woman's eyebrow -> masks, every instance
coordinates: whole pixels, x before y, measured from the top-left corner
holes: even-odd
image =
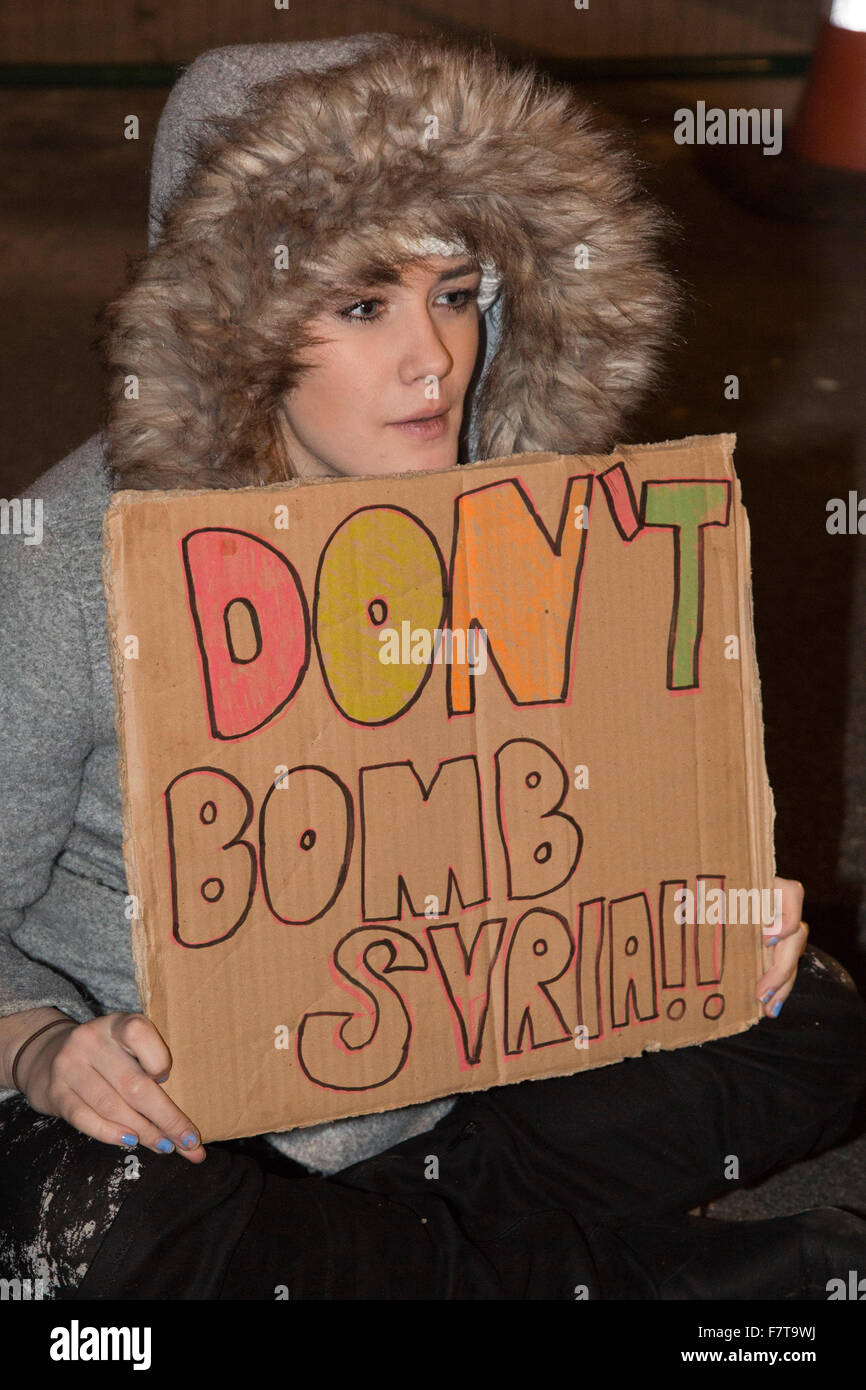
[[[351,269],[343,280],[331,287],[331,293],[338,296],[369,293],[401,282],[401,274],[398,267],[384,264],[378,261],[373,261],[365,264],[357,265]]]
[[[454,279],[480,270],[480,266],[476,263],[468,262],[445,271],[438,277],[439,281]]]

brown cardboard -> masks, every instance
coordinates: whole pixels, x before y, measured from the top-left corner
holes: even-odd
[[[733,435],[616,449],[610,456],[523,455],[429,474],[312,480],[227,491],[117,492],[106,516],[104,565],[117,702],[134,954],[142,1006],[167,1040],[175,1061],[166,1090],[210,1140],[302,1126],[455,1093],[609,1064],[647,1049],[674,1048],[743,1030],[760,1016],[754,988],[761,971],[760,924],[719,923],[719,890],[763,890],[765,913],[773,890],[772,798],[766,774],[751,603],[748,523],[733,465]],[[426,661],[425,637],[449,618],[455,632],[453,660]],[[703,886],[704,922],[677,923],[675,890]],[[471,674],[455,635],[474,624],[487,631],[486,666],[480,637]],[[382,662],[380,633],[390,628],[396,662]]]

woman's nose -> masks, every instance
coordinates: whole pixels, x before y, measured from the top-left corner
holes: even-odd
[[[408,326],[402,362],[402,375],[407,385],[419,379],[434,376],[439,379],[445,377],[453,367],[453,360],[427,308],[412,316],[412,321]]]

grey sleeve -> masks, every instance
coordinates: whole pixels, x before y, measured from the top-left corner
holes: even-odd
[[[46,524],[41,544],[26,544],[23,535],[0,534],[0,840],[0,1016],[52,1004],[82,1022],[94,1014],[74,985],[54,970],[31,959],[13,940],[25,919],[25,910],[46,892],[54,864],[73,826],[86,758],[93,745],[92,678],[82,608],[67,570],[59,537]]]

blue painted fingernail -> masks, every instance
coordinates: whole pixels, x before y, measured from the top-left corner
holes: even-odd
[[[161,1138],[158,1142],[156,1146],[159,1151],[166,1153],[173,1152],[174,1148],[174,1144],[166,1138]]]
[[[778,1001],[774,1006],[771,1012],[772,1016],[777,1017],[783,1005],[783,1001]]]
[[[198,1142],[195,1134],[191,1132],[184,1136],[182,1142],[184,1147],[188,1149],[196,1146]]]
[[[779,941],[780,937],[777,935],[770,939],[767,944],[771,946],[775,945]]]
[[[161,1084],[167,1081],[169,1074],[170,1073],[166,1073],[166,1074],[160,1077],[156,1078],[157,1082]]]
[[[765,993],[761,998],[761,1002],[767,1002],[772,996],[775,992],[774,987]]]
[[[122,1137],[122,1143],[130,1147],[136,1146],[139,1142],[137,1136],[130,1134],[124,1134]]]

